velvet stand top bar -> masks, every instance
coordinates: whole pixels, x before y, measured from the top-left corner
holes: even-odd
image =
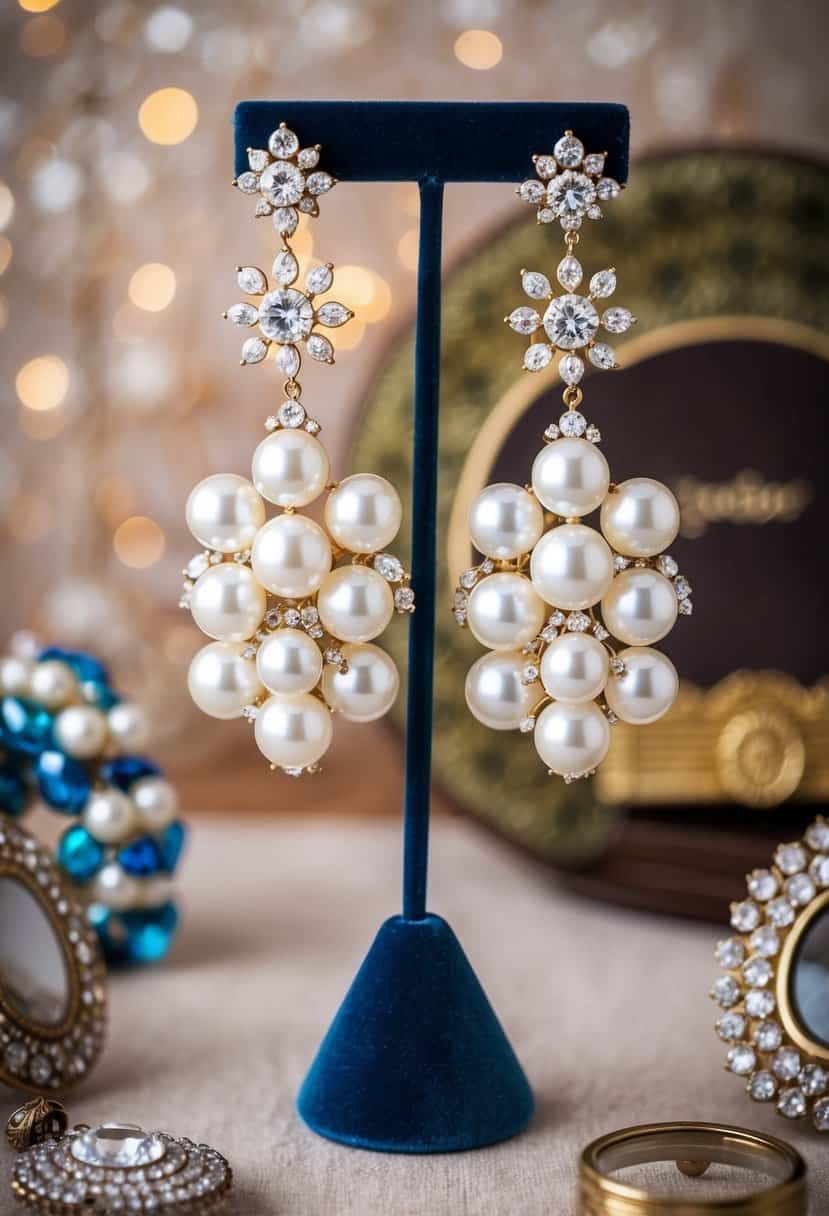
[[[335,177],[346,182],[435,180],[445,182],[519,182],[533,175],[531,155],[551,152],[554,142],[569,128],[584,144],[587,152],[607,152],[605,173],[622,183],[628,179],[629,114],[625,105],[607,103],[509,102],[298,101],[252,100],[239,102],[235,111],[235,170],[238,175],[248,169],[247,148],[266,148],[269,134],[282,122],[296,131],[304,144],[323,144],[322,167]]]

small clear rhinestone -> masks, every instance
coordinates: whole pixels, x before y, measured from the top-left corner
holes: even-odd
[[[590,294],[597,298],[606,298],[613,294],[617,285],[617,281],[615,271],[611,269],[605,269],[594,274],[590,280]]]
[[[586,429],[585,436],[590,442],[597,444],[601,442],[601,432],[595,425],[591,424]]]
[[[299,151],[297,155],[297,162],[300,167],[304,169],[312,169],[319,163],[319,150],[315,147],[309,147]]]
[[[281,126],[271,133],[268,140],[268,147],[271,154],[278,159],[289,158],[293,156],[298,152],[300,145],[299,140],[295,133],[285,126]]]
[[[320,294],[329,290],[333,282],[333,272],[331,267],[325,264],[312,268],[308,275],[306,281],[306,285],[307,289],[310,294]]]
[[[602,325],[609,332],[618,334],[626,332],[630,327],[634,320],[632,313],[627,309],[620,307],[614,307],[605,311],[602,317]]]
[[[775,896],[778,890],[778,881],[772,872],[766,869],[757,869],[750,874],[748,880],[748,889],[751,896],[755,899],[764,902]]]
[[[541,323],[541,319],[537,311],[527,306],[521,306],[513,310],[508,319],[509,325],[515,332],[526,335],[533,333]]]
[[[778,1111],[787,1118],[796,1119],[806,1114],[808,1104],[803,1092],[797,1088],[791,1088],[781,1092],[777,1105]]]
[[[256,173],[260,173],[268,164],[270,160],[267,150],[250,148],[248,151],[248,161],[250,169]]]
[[[719,941],[715,951],[715,956],[718,963],[727,970],[733,970],[741,965],[745,957],[745,950],[741,939],[734,937]]]
[[[603,153],[592,153],[585,156],[583,163],[583,168],[584,172],[592,176],[597,176],[601,174],[603,170],[605,161],[605,157]]]
[[[742,971],[746,983],[752,987],[762,987],[769,983],[773,975],[773,968],[767,959],[761,956],[753,956],[744,963]]]
[[[556,143],[553,150],[555,158],[559,164],[567,168],[572,168],[580,164],[584,156],[585,150],[581,141],[571,134],[565,134]]]
[[[608,370],[614,368],[617,364],[614,350],[608,343],[598,342],[588,348],[588,357],[591,363],[598,368],[604,370]]]
[[[586,632],[590,627],[591,622],[589,617],[586,613],[579,611],[575,611],[568,614],[566,623],[566,627],[569,632]]]
[[[249,338],[243,344],[241,352],[242,362],[250,364],[254,364],[260,362],[266,357],[268,348],[265,342],[258,338]]]
[[[333,362],[333,347],[330,341],[322,335],[312,334],[308,339],[306,344],[308,352],[315,360],[322,362]]]
[[[554,441],[560,436],[559,428],[554,424],[550,424],[545,429],[544,434],[544,438],[549,441]]]
[[[720,1038],[727,1042],[733,1042],[742,1039],[747,1025],[746,1018],[740,1012],[728,1012],[718,1019],[716,1023],[716,1029]]]
[[[808,844],[814,851],[819,852],[825,850],[829,850],[829,823],[820,818],[814,824],[810,826],[806,833],[806,840]]]
[[[398,558],[390,554],[383,553],[375,556],[373,563],[373,567],[383,578],[392,583],[400,581],[404,575],[404,569],[402,564]]]
[[[610,669],[613,674],[619,676],[623,675],[626,669],[624,661],[617,657],[613,657],[610,661]]]
[[[805,848],[799,842],[780,844],[776,852],[774,860],[779,869],[786,875],[791,875],[805,868],[807,861],[807,856]]]
[[[674,589],[678,599],[681,600],[687,599],[692,593],[692,589],[691,585],[687,579],[680,575],[673,580]]]
[[[627,569],[631,564],[630,559],[620,554],[616,554],[613,559],[614,569],[617,573]]]
[[[248,294],[255,295],[263,294],[267,289],[267,281],[262,271],[255,267],[249,266],[239,268],[237,275],[237,282],[240,290]]]
[[[673,557],[667,554],[661,554],[657,561],[657,569],[665,576],[672,579],[678,572],[679,566]]]
[[[780,897],[770,902],[767,906],[767,918],[774,925],[779,928],[787,927],[792,924],[795,918],[795,910],[786,898]]]
[[[413,590],[409,587],[399,587],[394,594],[394,602],[395,608],[399,613],[410,612],[414,609],[415,601],[415,595]]]
[[[740,932],[748,932],[754,929],[759,923],[761,918],[760,909],[751,899],[732,904],[731,911],[731,925]]]
[[[526,295],[533,299],[547,299],[551,294],[552,289],[549,279],[542,272],[524,271],[522,275],[522,285]]]
[[[350,310],[340,303],[335,301],[329,301],[321,306],[318,311],[317,316],[320,323],[328,327],[336,327],[340,326],[349,320],[353,314]]]
[[[471,568],[464,571],[461,575],[459,580],[461,587],[468,590],[475,586],[478,578],[479,571],[475,568]]]
[[[770,1072],[763,1070],[757,1072],[751,1077],[747,1087],[749,1094],[755,1101],[764,1102],[772,1100],[777,1092],[777,1081]]]
[[[772,1060],[772,1070],[779,1079],[786,1081],[794,1080],[799,1076],[802,1066],[799,1052],[793,1048],[784,1046],[778,1049]]]
[[[757,928],[751,935],[749,942],[750,949],[755,953],[767,957],[772,957],[779,951],[779,938],[772,925],[764,925]]]
[[[537,219],[540,224],[545,224],[553,222],[556,218],[553,209],[546,207],[541,207],[537,212]]]
[[[193,557],[188,563],[186,570],[187,576],[192,579],[196,579],[207,570],[209,564],[208,557],[204,552]]]
[[[814,1106],[813,1111],[813,1119],[814,1125],[818,1131],[829,1131],[829,1098],[818,1101]]]
[[[264,170],[260,179],[260,190],[267,202],[277,208],[291,207],[301,201],[306,185],[306,179],[298,167],[286,160],[277,159]]]
[[[809,903],[816,893],[815,883],[809,875],[804,873],[798,873],[785,881],[785,893],[789,900],[796,906],[804,906]]]
[[[823,855],[819,855],[815,857],[811,863],[809,872],[815,883],[822,887],[829,887],[829,856]]]
[[[566,290],[573,291],[579,286],[583,277],[583,268],[575,256],[567,255],[558,264],[556,273],[558,281]]]
[[[298,627],[301,623],[301,615],[298,609],[292,607],[285,610],[283,617],[286,626],[292,628]]]
[[[774,1011],[776,1002],[773,993],[765,989],[752,989],[745,994],[745,1008],[749,1016],[756,1018],[768,1018]]]
[[[566,354],[560,359],[558,371],[563,382],[571,386],[576,385],[580,382],[583,376],[585,368],[584,362],[579,356],[572,354]]]
[[[603,625],[598,622],[596,622],[593,627],[593,635],[600,641],[605,641],[610,635]]]
[[[529,733],[533,731],[535,726],[535,718],[527,716],[521,719],[519,726],[520,733]]]
[[[332,177],[327,173],[323,171],[316,171],[307,177],[307,189],[310,194],[316,196],[326,193],[332,188],[335,183]]]
[[[294,429],[301,427],[306,417],[306,411],[300,402],[296,400],[290,399],[282,403],[278,412],[278,418],[281,426],[290,429]]]
[[[587,425],[586,420],[582,414],[575,410],[568,410],[559,418],[559,427],[562,434],[567,437],[579,437],[585,434]]]
[[[678,604],[678,614],[690,616],[693,612],[693,604],[690,598],[682,599]]]
[[[811,1097],[819,1096],[824,1093],[829,1085],[829,1072],[821,1066],[816,1064],[807,1064],[801,1071],[799,1078],[799,1083],[804,1092]]]
[[[522,684],[531,684],[538,679],[539,671],[538,667],[534,664],[528,664],[523,669],[521,675]]]
[[[243,707],[242,712],[242,717],[252,722],[257,716],[257,707],[251,704]]]
[[[273,222],[275,230],[282,236],[291,236],[295,231],[297,227],[299,218],[297,211],[292,207],[284,207],[276,210],[273,215]]]
[[[536,205],[541,202],[545,195],[545,188],[542,182],[536,179],[526,179],[518,188],[519,197],[524,201]]]
[[[533,343],[525,350],[523,361],[523,365],[525,369],[533,372],[541,371],[551,363],[553,356],[553,350],[548,344],[542,343]]]
[[[752,1037],[754,1042],[758,1049],[764,1052],[774,1052],[779,1048],[782,1042],[782,1029],[778,1024],[772,1021],[764,1021],[757,1024]]]
[[[546,180],[555,175],[557,167],[554,157],[546,155],[540,155],[535,158],[535,167],[539,177]]]
[[[241,192],[248,194],[255,194],[259,187],[259,174],[247,171],[239,175],[234,183]]]
[[[295,377],[300,368],[300,356],[296,347],[291,344],[287,344],[279,347],[276,354],[275,359],[276,364],[279,369],[286,377],[291,378]]]
[[[604,177],[598,183],[596,189],[597,196],[603,201],[608,201],[614,199],[619,195],[621,188],[619,184],[615,179],[608,177]]]
[[[727,1054],[727,1063],[729,1070],[740,1076],[748,1076],[754,1069],[757,1062],[756,1054],[753,1048],[746,1044],[737,1044],[730,1048]]]
[[[227,319],[236,325],[244,327],[252,326],[258,320],[259,314],[257,309],[253,306],[247,303],[237,303],[229,308],[227,312]]]

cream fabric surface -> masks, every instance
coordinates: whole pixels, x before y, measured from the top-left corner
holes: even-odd
[[[715,1009],[705,994],[716,972],[711,953],[718,930],[608,908],[559,893],[548,873],[467,824],[443,818],[433,826],[431,908],[449,919],[502,1021],[536,1091],[538,1111],[528,1131],[510,1142],[479,1152],[429,1157],[381,1155],[347,1149],[318,1138],[300,1124],[293,1110],[293,1095],[381,920],[398,911],[399,827],[393,820],[239,821],[230,814],[223,821],[194,819],[190,848],[181,866],[184,924],[172,958],[157,970],[114,977],[111,988],[111,1028],[108,1046],[92,1078],[69,1102],[71,1121],[127,1120],[205,1140],[226,1153],[235,1171],[233,1216],[574,1216],[577,1155],[590,1138],[623,1125],[669,1119],[719,1120],[762,1128],[797,1143],[811,1167],[813,1214],[829,1212],[829,1144],[748,1101],[738,1080],[722,1071],[724,1049],[711,1032]],[[16,1209],[4,1195],[2,1212]],[[5,1171],[12,1154],[3,1146]]]

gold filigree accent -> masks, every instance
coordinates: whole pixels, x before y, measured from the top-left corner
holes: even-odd
[[[64,1134],[68,1125],[68,1119],[66,1111],[62,1104],[55,1100],[38,1097],[30,1100],[13,1112],[7,1121],[5,1130],[7,1141],[14,1150],[19,1152]]]

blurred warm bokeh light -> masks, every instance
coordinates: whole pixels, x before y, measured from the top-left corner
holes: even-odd
[[[476,70],[487,70],[496,66],[503,58],[503,45],[498,35],[491,31],[482,29],[468,29],[459,35],[454,44],[454,52],[459,61],[466,67]]]
[[[176,145],[187,139],[193,133],[198,121],[198,108],[194,97],[186,90],[175,87],[168,87],[157,90],[146,97],[139,108],[138,119],[142,131],[150,142],[163,145]]]

